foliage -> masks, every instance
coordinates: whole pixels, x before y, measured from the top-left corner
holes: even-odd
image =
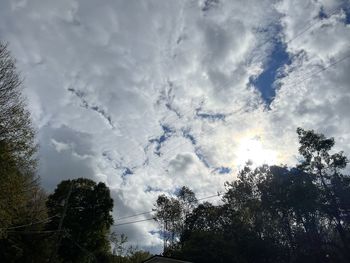
[[[109,230],[114,221],[111,215],[113,207],[113,201],[110,196],[110,192],[104,183],[96,183],[90,179],[80,178],[79,179],[62,181],[48,198],[47,204],[49,216],[59,215],[48,224],[49,229],[58,229],[60,221],[63,220],[62,230],[64,231],[63,237],[59,245],[58,253],[64,262],[89,262],[89,260],[94,260],[98,257],[109,254],[110,248],[108,237]],[[66,213],[64,213],[65,203],[67,207]],[[70,196],[67,194],[71,191]],[[67,200],[67,195],[70,198]]]
[[[118,243],[122,246],[127,239],[123,236],[119,241],[115,238],[108,239],[110,227],[113,223],[111,213],[113,205],[109,190],[103,183],[96,183],[87,179],[70,180],[61,182],[53,194],[48,198],[40,186],[36,172],[37,160],[36,156],[37,148],[35,141],[35,132],[32,125],[29,111],[26,109],[25,100],[22,95],[22,82],[16,68],[15,61],[8,50],[7,45],[0,42],[0,262],[117,262],[111,253],[110,242]],[[150,253],[131,249],[121,262],[139,262],[149,257]]]
[[[127,241],[127,236],[124,234],[119,235],[115,232],[112,232],[110,235],[109,239],[113,247],[112,250],[112,254],[115,255],[122,255],[124,254],[126,249],[125,246],[125,245]]]
[[[136,251],[132,251],[127,257],[130,263],[140,263],[146,260],[152,256],[149,252],[141,250],[134,250]]]
[[[187,217],[179,239],[173,246],[166,251],[168,255],[196,262],[350,262],[349,250],[350,238],[350,176],[341,174],[347,163],[347,159],[342,152],[335,153],[331,152],[334,142],[334,138],[328,138],[313,131],[306,131],[299,128],[298,132],[300,145],[299,151],[303,158],[302,162],[294,168],[283,166],[263,166],[253,169],[251,165],[247,165],[238,175],[238,179],[230,183],[226,183],[226,192],[222,200],[224,204],[217,206],[207,203],[197,205]],[[167,206],[157,206],[159,215],[166,216]]]
[[[36,167],[36,160],[35,153],[37,149],[34,139],[35,133],[31,123],[30,113],[26,109],[24,100],[21,94],[21,81],[15,65],[15,61],[11,56],[6,45],[0,42],[0,141],[6,143],[8,151],[11,153],[22,173],[34,174]]]
[[[149,252],[137,249],[137,247],[130,246],[126,246],[127,242],[127,236],[124,234],[119,235],[114,232],[112,232],[110,236],[110,240],[112,244],[113,248],[113,251],[111,256],[110,257],[110,262],[117,263],[140,263],[144,261],[152,256]]]
[[[333,152],[334,140],[312,131],[297,128],[300,145],[299,152],[303,159],[296,167],[276,166],[262,166],[254,169],[249,164],[239,173],[237,181],[226,183],[226,192],[223,197],[221,205],[215,206],[207,202],[200,204],[192,190],[184,186],[177,191],[173,197],[162,195],[158,197],[155,206],[155,219],[162,227],[161,233],[164,239],[164,254],[169,256],[197,262],[350,262],[350,176],[343,173],[348,161],[343,152]],[[5,44],[0,43],[0,262],[103,262],[132,263],[141,262],[150,257],[150,253],[141,250],[131,249],[123,253],[126,236],[109,235],[113,220],[111,213],[114,204],[107,186],[84,178],[62,181],[48,198],[39,185],[36,169],[37,164],[35,134],[21,91],[22,86],[15,64]],[[111,254],[110,242],[115,249]]]
[[[122,256],[120,255],[113,255],[111,256],[110,261],[112,263],[140,263],[146,260],[152,256],[149,252],[141,250],[134,249],[130,249],[132,250],[128,251],[127,255]]]
[[[179,189],[174,197],[168,197],[164,195],[160,195],[157,200],[155,206],[156,215],[155,216],[155,220],[160,223],[162,229],[162,233],[164,241],[164,250],[174,246],[176,242],[179,238],[184,228],[185,221],[187,217],[191,212],[197,203],[197,199],[193,191],[184,186]]]
[[[47,244],[45,241],[48,235],[33,232],[43,230],[45,223],[43,219],[47,218],[45,203],[46,196],[40,187],[36,175],[36,146],[34,140],[34,132],[29,114],[25,107],[25,104],[21,94],[21,82],[18,74],[16,70],[15,62],[4,44],[0,43],[0,262],[43,262],[45,256]]]

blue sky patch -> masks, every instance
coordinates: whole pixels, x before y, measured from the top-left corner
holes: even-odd
[[[147,186],[145,190],[145,192],[161,192],[162,190],[162,189],[157,187]]]
[[[79,98],[80,98],[82,105],[85,109],[89,109],[94,111],[101,115],[108,123],[112,128],[115,128],[111,117],[103,108],[95,105],[90,105],[90,103],[85,99],[86,95],[85,92],[72,88],[68,88],[68,91],[72,92],[73,94]]]
[[[226,115],[222,113],[213,113],[203,112],[201,107],[195,109],[196,115],[196,117],[198,117],[202,119],[206,119],[206,120],[214,122],[215,121],[225,121]]]
[[[127,178],[132,175],[134,174],[133,169],[134,168],[125,167],[127,166],[120,165],[116,163],[115,165],[115,169],[121,171],[121,178],[123,179],[123,183],[125,183]]]
[[[336,14],[338,14],[340,10],[343,10],[345,14],[345,18],[344,23],[346,24],[350,24],[350,4],[346,2],[348,1],[343,1],[343,3],[338,6],[338,10],[336,10]],[[326,13],[323,7],[321,7],[319,12],[318,14],[318,18],[321,19],[327,19],[329,18],[329,14]]]
[[[219,4],[219,0],[205,0],[204,4],[202,8],[202,11],[205,12],[206,12],[210,10]]]
[[[190,133],[190,129],[183,129],[182,132],[184,138],[188,139],[191,143],[192,145],[196,145],[197,142],[194,136]]]
[[[157,230],[152,230],[148,232],[152,235],[157,235],[161,238],[169,238],[171,237],[171,233],[169,231],[161,230],[155,231]]]
[[[161,232],[162,231],[157,230],[159,231],[153,230],[152,230],[148,232],[152,235],[161,235],[160,231]]]
[[[168,80],[167,83],[168,84],[166,88],[160,91],[160,93],[157,103],[159,105],[164,103],[165,106],[167,110],[174,112],[178,118],[181,118],[182,116],[179,110],[174,104],[175,97],[174,90],[174,83]]]
[[[163,124],[161,124],[162,130],[163,130],[163,134],[157,138],[151,139],[148,141],[152,144],[153,144],[157,145],[155,147],[154,153],[159,156],[160,156],[161,153],[160,152],[161,148],[165,141],[167,141],[175,132],[170,126]]]
[[[345,20],[345,24],[348,24],[346,25],[350,24],[350,3],[348,6],[344,8],[344,9],[346,16]]]
[[[232,170],[230,168],[226,167],[218,167],[214,169],[214,172],[218,172],[220,174],[229,174]]]
[[[122,160],[117,162],[115,162],[115,161],[112,157],[108,151],[104,151],[102,154],[102,155],[105,159],[113,164],[113,168],[116,170],[121,171],[121,176],[124,182],[126,178],[127,177],[131,175],[134,174],[133,169],[136,167],[131,167],[131,168],[124,166],[121,164]]]
[[[275,80],[279,77],[280,71],[284,65],[291,63],[291,59],[286,51],[286,47],[281,41],[275,41],[269,58],[264,66],[264,71],[255,79],[251,78],[250,81],[260,93],[262,98],[267,106],[269,107],[275,96],[276,92],[276,87],[274,84]]]
[[[206,158],[202,152],[201,148],[197,147],[195,149],[195,153],[199,160],[208,168],[210,167],[208,160]]]
[[[323,19],[328,18],[328,16],[325,12],[323,7],[321,7],[319,13],[318,12],[318,17],[319,19]]]
[[[125,177],[133,174],[132,170],[130,168],[126,167],[125,166],[122,173],[122,177]]]

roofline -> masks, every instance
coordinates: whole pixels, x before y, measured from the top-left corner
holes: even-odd
[[[153,256],[150,258],[142,262],[144,263],[151,262],[151,260],[155,259],[156,258],[163,258],[168,260],[174,263],[192,263],[192,262],[180,260],[167,257],[159,255],[154,255],[156,256]]]

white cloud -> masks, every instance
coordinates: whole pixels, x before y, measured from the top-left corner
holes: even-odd
[[[319,71],[350,52],[350,27],[344,23],[345,12],[337,12],[319,22],[317,16],[322,6],[327,14],[343,2],[334,0],[314,1],[279,1],[261,0],[221,1],[205,8],[204,1],[98,1],[94,0],[74,1],[5,1],[0,4],[0,38],[8,42],[24,78],[25,90],[34,121],[38,128],[41,161],[40,172],[43,185],[51,190],[62,179],[82,176],[105,181],[111,188],[115,203],[115,218],[150,210],[158,194],[171,191],[184,184],[193,188],[199,197],[211,195],[223,189],[223,181],[234,179],[238,166],[240,141],[244,138],[260,137],[265,149],[275,151],[278,162],[294,163],[297,152],[296,126],[311,128],[335,137],[342,144],[338,146],[350,154],[349,104],[350,60],[346,60],[314,76],[309,74]],[[281,35],[283,42],[296,38],[287,44],[287,51],[292,55],[292,64],[285,68],[285,75],[269,111],[265,108],[258,92],[249,85],[249,78],[258,76],[262,72],[274,43],[265,41],[272,38]],[[139,224],[121,226],[118,231],[125,231],[133,244],[157,250],[162,244],[157,236],[149,233],[158,227],[149,220]],[[155,154],[157,143],[150,144],[151,139],[160,141],[165,132],[160,123],[175,130],[160,144],[159,155]],[[213,171],[218,167],[228,167],[233,171],[224,175]],[[315,23],[308,31],[295,38],[304,29],[308,22]]]

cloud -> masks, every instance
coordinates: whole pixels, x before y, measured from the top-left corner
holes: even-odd
[[[241,141],[258,136],[265,149],[276,151],[276,161],[291,164],[296,163],[297,147],[296,127],[311,128],[336,138],[338,148],[350,153],[349,108],[350,59],[335,63],[349,54],[350,30],[345,9],[346,1],[334,0],[304,1],[278,0],[200,1],[98,1],[94,0],[30,1],[17,1],[3,0],[0,5],[0,38],[8,42],[23,77],[28,105],[37,128],[40,147],[40,173],[43,184],[50,192],[60,180],[82,176],[106,182],[111,189],[115,203],[114,218],[151,210],[159,193],[173,193],[176,187],[186,185],[193,189],[199,198],[211,195],[223,189],[223,182],[235,179],[241,154],[238,150]],[[250,80],[256,78],[268,68],[276,41],[284,45],[290,58],[290,65],[281,64],[275,70],[279,78],[273,87],[275,96],[268,110],[260,93]],[[158,251],[161,247],[156,224],[150,221],[117,227],[117,231],[127,233],[132,244]],[[148,215],[142,215],[134,219],[146,219]]]
[[[38,138],[40,143],[39,154],[40,159],[39,168],[39,173],[42,183],[48,190],[52,191],[59,182],[66,179],[84,177],[96,180],[94,169],[93,151],[91,141],[91,137],[87,134],[72,130],[72,129],[66,126],[55,128],[45,126],[39,131]]]

